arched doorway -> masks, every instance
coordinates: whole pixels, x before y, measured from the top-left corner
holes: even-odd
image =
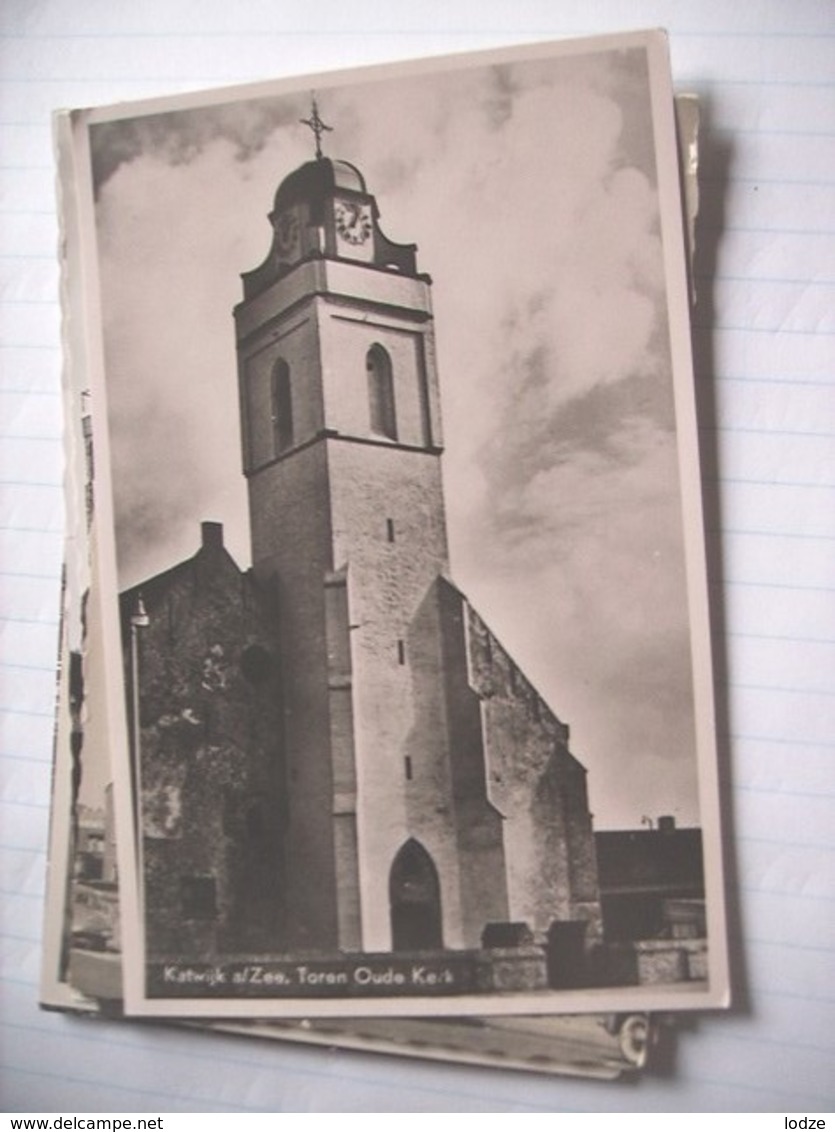
[[[389,885],[392,937],[393,951],[432,950],[442,948],[440,889],[437,871],[429,854],[417,840],[411,839],[400,849],[393,862],[390,874]]]

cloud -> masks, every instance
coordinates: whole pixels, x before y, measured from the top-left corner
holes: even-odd
[[[672,775],[680,791],[675,795],[681,819],[697,822],[689,638],[675,437],[669,430],[637,415],[602,430],[599,444],[581,446],[520,476],[499,507],[487,507],[473,519],[484,536],[461,542],[462,569],[471,598],[558,715],[572,726],[572,748],[590,771],[593,807],[608,825],[636,825],[648,806],[654,814],[672,809],[666,792]]]
[[[231,145],[235,160],[245,162],[261,152],[275,132],[291,123],[296,124],[307,108],[304,96],[295,98],[263,99],[232,102],[205,107],[123,119],[94,125],[90,132],[91,157],[94,183],[97,192],[121,166],[144,156],[153,157],[171,166],[191,164],[215,141],[224,140]]]

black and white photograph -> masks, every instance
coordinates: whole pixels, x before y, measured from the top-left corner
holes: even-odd
[[[109,750],[104,717],[107,681],[103,669],[101,600],[97,581],[88,575],[84,591],[70,584],[66,597],[65,641],[54,765],[50,884],[48,888],[40,1002],[47,1009],[102,1019],[122,1018],[123,1004],[119,894],[113,790],[107,765]],[[189,1025],[222,1034],[309,1047],[315,1046],[451,1064],[522,1070],[540,1075],[612,1081],[641,1074],[661,1040],[661,1027],[644,1013],[609,1013],[576,1015],[403,1017],[391,1014],[379,1017],[233,1019],[192,1021]],[[68,494],[68,504],[84,499],[85,456],[74,462],[76,491]],[[75,538],[84,539],[76,522]]]
[[[722,1006],[728,1003],[707,604],[679,166],[664,36],[650,33],[457,58],[78,114],[75,123],[90,299],[96,509],[111,691],[108,714],[118,829],[118,863],[126,1005],[129,1013],[210,1016],[545,1013]]]

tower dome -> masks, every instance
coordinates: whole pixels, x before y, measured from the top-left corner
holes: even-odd
[[[283,179],[275,195],[274,202],[274,212],[278,214],[284,209],[300,202],[322,201],[336,191],[342,190],[367,194],[367,190],[364,178],[358,169],[347,161],[323,157],[305,163]]]
[[[416,245],[395,243],[380,230],[377,203],[358,168],[347,161],[318,155],[314,160],[307,161],[284,177],[276,191],[269,219],[273,229],[273,242],[266,258],[259,267],[242,275],[246,299],[260,293],[297,268],[314,260],[340,260],[376,270],[417,276]]]

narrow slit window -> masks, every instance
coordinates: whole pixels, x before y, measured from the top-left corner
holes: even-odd
[[[391,518],[387,518],[386,522],[387,540],[390,544],[395,542],[395,532],[394,523]]]
[[[405,774],[406,780],[411,781],[413,777],[412,760],[410,756],[405,756],[404,763]]]
[[[272,377],[272,416],[274,456],[279,454],[293,445],[292,397],[289,366],[284,359],[279,359],[274,367]]]
[[[368,387],[370,425],[372,433],[386,437],[393,440],[397,440],[397,431],[392,364],[390,356],[386,350],[378,344],[374,344],[369,350],[366,356],[366,364]]]
[[[398,663],[401,665],[405,664],[405,647],[403,639],[398,639],[397,643],[397,647]]]

